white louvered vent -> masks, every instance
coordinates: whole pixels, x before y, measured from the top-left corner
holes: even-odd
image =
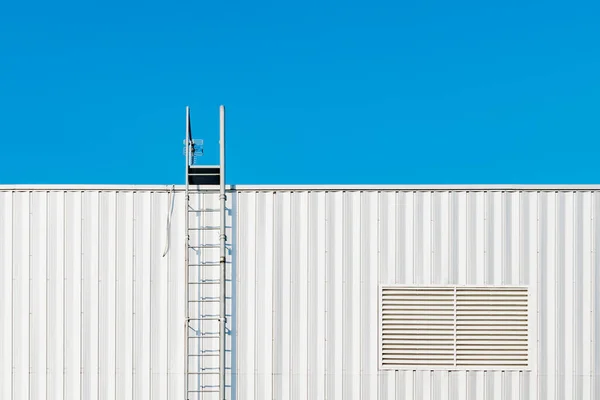
[[[381,292],[381,303],[380,352],[382,369],[483,369],[528,370],[529,328],[529,312],[528,291],[527,287],[489,287],[449,286],[445,287],[401,286],[383,286]]]

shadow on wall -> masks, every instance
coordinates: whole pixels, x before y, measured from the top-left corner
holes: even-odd
[[[233,186],[228,194],[231,199],[231,209],[229,213],[231,220],[231,228],[229,241],[231,244],[231,303],[231,317],[228,318],[227,323],[228,328],[226,333],[229,337],[230,349],[230,380],[231,400],[237,400],[237,394],[237,334],[237,278],[237,221],[238,199],[237,192]]]

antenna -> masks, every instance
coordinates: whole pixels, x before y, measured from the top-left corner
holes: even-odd
[[[197,157],[200,157],[204,155],[204,144],[202,139],[193,139],[192,135],[191,118],[191,111],[189,105],[186,109],[186,138],[184,141],[184,154],[188,155],[187,165],[195,165],[197,161]],[[189,150],[189,154],[185,152]]]

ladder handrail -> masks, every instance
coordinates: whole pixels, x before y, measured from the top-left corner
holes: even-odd
[[[184,327],[183,331],[184,335],[184,391],[187,400],[188,400],[189,380],[189,360],[187,356],[189,344],[188,341],[189,319],[189,229],[189,212],[186,211],[189,207],[189,156],[190,151],[189,147],[191,139],[190,109],[188,105],[186,108],[186,126],[185,149],[186,164],[185,169],[185,200],[186,204],[185,221],[185,238],[184,242],[185,248],[185,264],[184,268],[185,280],[185,312]]]
[[[225,108],[222,104],[219,109],[220,111],[220,187],[219,191],[220,207],[220,265],[220,294],[221,298],[220,311],[220,326],[219,351],[220,355],[219,362],[219,395],[220,399],[225,400],[225,376],[226,334],[225,330],[226,326],[226,236],[226,210],[225,175]]]

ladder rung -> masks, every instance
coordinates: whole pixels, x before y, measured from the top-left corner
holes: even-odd
[[[218,338],[221,336],[217,335],[203,335],[201,336],[189,336],[188,339],[211,339]]]
[[[214,356],[218,356],[221,354],[217,353],[207,353],[203,354],[188,354],[188,357],[197,357]]]
[[[203,373],[208,373],[214,371],[214,373],[219,373],[219,367],[200,367],[202,368],[198,368],[198,370],[196,373],[196,374]],[[193,372],[189,372],[187,373],[191,373]]]
[[[194,299],[192,300],[188,300],[189,303],[209,303],[220,302],[220,300],[218,299]]]
[[[206,266],[220,266],[220,263],[218,262],[204,262],[206,263],[194,264],[189,264],[187,265],[193,267]]]
[[[218,317],[206,317],[202,318],[188,318],[188,321],[199,321],[216,320],[220,320],[220,318]]]
[[[220,296],[204,296],[202,297],[188,300],[188,301],[195,300],[220,300]]]
[[[188,211],[189,212],[220,212],[220,209],[216,208],[212,208],[196,209],[189,208]]]
[[[193,249],[211,248],[218,248],[221,246],[218,244],[204,244],[202,245],[192,246],[188,246],[188,248]]]
[[[204,384],[190,385],[194,387],[194,389],[190,389],[190,391],[194,391],[201,390],[199,391],[213,389],[218,388],[218,385],[214,384],[209,384],[205,382]]]
[[[208,390],[208,389],[206,390],[188,390],[188,393],[208,393],[219,392],[219,390],[213,389]]]
[[[193,231],[211,230],[219,230],[220,228],[220,226],[200,226],[202,227],[198,227],[188,228],[188,230]]]
[[[201,281],[193,281],[187,283],[189,284],[211,284],[220,283],[220,280],[203,280]]]
[[[210,389],[212,390],[188,390],[188,393],[216,393],[219,391],[215,389]]]
[[[210,353],[208,354],[188,354],[188,357],[213,357],[220,356],[220,354],[216,354]]]

